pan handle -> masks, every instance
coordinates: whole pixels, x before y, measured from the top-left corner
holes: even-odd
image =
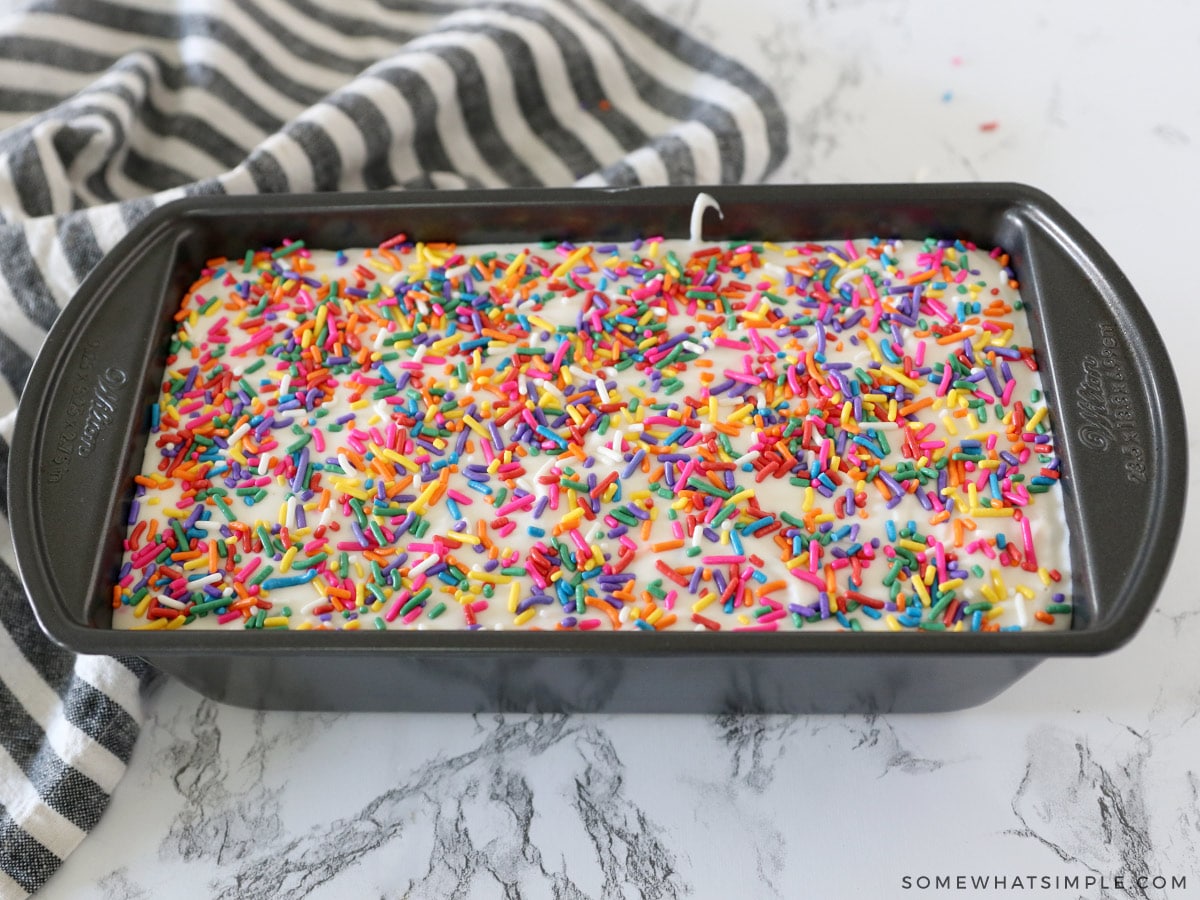
[[[1030,191],[1032,197],[1010,214],[1009,227],[1018,230],[1009,245],[1020,249],[1014,263],[1023,273],[1021,291],[1030,301],[1030,322],[1053,352],[1041,355],[1042,375],[1051,402],[1058,453],[1063,460],[1070,532],[1087,538],[1074,544],[1075,629],[1084,629],[1103,649],[1112,649],[1132,636],[1146,617],[1166,576],[1180,531],[1187,483],[1187,434],[1179,386],[1158,331],[1135,290],[1111,258],[1077,221],[1049,198]]]
[[[186,233],[165,206],[143,220],[100,262],[53,325],[33,367],[18,408],[9,466],[10,518],[22,576],[36,616],[51,638],[79,650],[88,643],[85,634],[111,622],[110,598],[99,596],[99,586],[117,572],[134,477],[142,459],[153,381],[147,379],[149,365],[161,365],[162,349],[172,321],[161,307],[177,250]]]

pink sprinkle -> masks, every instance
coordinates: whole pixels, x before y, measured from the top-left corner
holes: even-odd
[[[577,528],[572,528],[568,533],[574,543],[581,553],[590,555],[591,551],[588,545]]]
[[[713,340],[715,345],[728,348],[742,350],[746,350],[747,346],[745,343],[737,341],[724,337],[720,337]]]
[[[517,510],[523,510],[532,507],[536,501],[536,497],[532,493],[522,497],[509,501],[497,509],[497,515],[506,515]],[[458,492],[446,492],[452,496]],[[458,500],[462,495],[453,498]]]
[[[799,579],[807,582],[813,585],[822,591],[826,590],[827,586],[824,581],[812,573],[804,571],[801,567],[797,567],[790,570],[793,576]]]
[[[390,623],[395,620],[404,604],[412,597],[411,592],[406,589],[400,591],[384,614],[385,620]]]

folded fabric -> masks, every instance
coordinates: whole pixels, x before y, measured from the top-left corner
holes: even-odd
[[[787,148],[784,120],[771,90],[748,70],[628,0],[515,0],[471,5],[433,0],[394,0],[384,3],[337,0],[44,0],[0,21],[0,512],[7,514],[7,461],[18,397],[47,329],[92,267],[149,209],[185,194],[528,186],[738,182],[761,180],[779,165]],[[35,624],[15,571],[7,520],[0,517],[0,899],[9,900],[36,891],[94,826],[128,763],[142,717],[139,688],[154,672],[140,660],[76,656],[52,644]]]

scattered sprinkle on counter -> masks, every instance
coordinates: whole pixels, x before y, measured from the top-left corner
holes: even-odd
[[[1072,616],[1060,459],[1021,300],[1005,254],[960,241],[847,240],[774,244],[648,239],[619,244],[548,243],[489,247],[417,242],[400,233],[375,248],[327,252],[294,240],[207,262],[176,313],[159,396],[146,412],[149,440],[130,506],[124,556],[112,595],[115,628],[285,630],[499,629],[665,631],[992,631],[1067,628]]]

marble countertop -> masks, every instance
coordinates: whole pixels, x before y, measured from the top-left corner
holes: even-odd
[[[216,705],[174,682],[156,688],[132,763],[100,825],[38,896],[47,898],[644,897],[1044,896],[1182,897],[1200,893],[1200,752],[1200,617],[1190,577],[1177,562],[1146,626],[1126,647],[1106,657],[1045,663],[996,700],[966,712],[937,715],[781,717],[404,715],[259,713]],[[1166,340],[1189,407],[1200,397],[1200,359],[1191,342],[1200,316],[1185,275],[1196,254],[1173,243],[1195,240],[1193,205],[1200,196],[1200,103],[1197,99],[1200,6],[1178,0],[1135,11],[1120,2],[880,3],[863,0],[741,0],[678,0],[663,5],[672,17],[773,80],[792,119],[792,150],[779,182],[999,180],[1035,184],[1069,208],[1111,253],[1143,297]],[[922,890],[921,877],[1004,876],[1004,890]],[[1200,545],[1200,523],[1189,513],[1180,547]],[[1078,889],[1043,881],[1014,890],[1014,880],[1079,877]]]

